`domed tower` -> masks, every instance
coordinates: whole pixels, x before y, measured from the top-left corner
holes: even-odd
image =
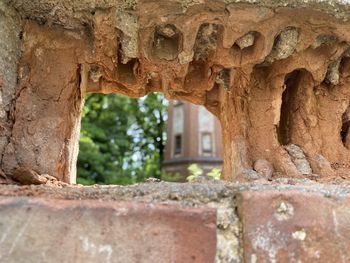
[[[174,100],[175,101],[169,101],[168,112],[167,139],[164,158],[163,167],[166,172],[173,175],[180,174],[185,179],[188,174],[188,166],[192,164],[196,164],[206,173],[214,168],[221,168],[222,164],[222,145],[220,124],[217,118],[202,106],[198,106],[193,104]]]

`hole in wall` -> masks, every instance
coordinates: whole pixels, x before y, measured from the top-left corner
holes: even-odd
[[[118,62],[116,70],[118,80],[122,83],[135,84],[137,80],[136,75],[137,70],[139,65],[138,59],[130,59],[126,64],[122,63],[119,59]]]
[[[255,57],[260,51],[260,44],[263,39],[262,35],[259,32],[255,31],[250,31],[235,41],[235,42],[231,48],[230,52],[232,57],[234,57],[236,61],[237,60],[244,63],[245,62],[249,61]]]
[[[285,89],[282,94],[282,101],[280,115],[280,119],[279,124],[277,128],[277,132],[278,140],[281,145],[287,145],[291,143],[291,130],[293,123],[293,116],[294,112],[298,105],[297,104],[298,89],[301,88],[299,84],[301,75],[303,72],[303,70],[294,70],[294,71],[286,75],[284,83]]]
[[[346,78],[349,76],[350,64],[349,53],[346,53],[349,51],[345,51],[343,55],[338,59],[331,62],[328,66],[327,70],[323,84],[327,86],[335,86],[339,84],[341,79],[342,78]]]
[[[152,93],[140,99],[133,99],[117,94],[98,94],[94,93],[87,96],[81,124],[80,149],[78,159],[77,182],[85,185],[96,184],[132,184],[145,181],[149,177],[161,179],[165,181],[178,181],[185,182],[188,175],[188,165],[197,164],[206,172],[216,167],[221,167],[222,159],[221,131],[218,120],[202,106],[198,106],[190,103],[177,101],[166,101],[161,93]]]
[[[168,25],[157,26],[155,30],[153,44],[153,54],[156,58],[161,59],[168,60],[168,61],[176,59],[178,55],[181,50],[182,40],[182,35],[178,29],[174,25],[166,24]]]
[[[216,51],[219,37],[223,30],[222,25],[205,23],[201,25],[198,31],[194,47],[194,60],[190,62],[185,79],[184,85],[186,91],[190,91],[195,88],[199,88],[204,85],[204,89],[208,89],[210,84],[209,80],[212,75],[212,71],[208,62],[214,55]]]
[[[209,59],[214,55],[218,45],[218,42],[219,38],[223,31],[223,26],[218,24],[212,24],[206,23],[201,25],[198,31],[194,47],[194,59],[197,60],[203,60],[205,61]]]
[[[134,99],[118,94],[94,94],[87,95],[83,112],[81,124],[80,146],[77,167],[77,182],[85,185],[94,184],[119,184],[123,185],[141,182],[150,177],[161,178],[162,164],[166,139],[167,103],[162,94],[158,93],[152,93],[140,99]]]
[[[206,81],[210,76],[210,70],[208,66],[208,64],[203,61],[199,60],[201,61],[193,61],[189,64],[187,74],[185,78],[185,81],[184,86],[186,91],[189,91],[200,86],[203,81]]]
[[[241,37],[235,41],[234,46],[236,46],[241,50],[248,48],[253,46],[255,42],[255,39],[258,33],[255,31],[251,31]]]
[[[270,54],[266,57],[265,62],[270,63],[271,63],[277,60],[285,59],[292,55],[294,52],[297,46],[299,39],[299,32],[297,28],[293,27],[285,27],[275,38],[274,43],[271,51]]]

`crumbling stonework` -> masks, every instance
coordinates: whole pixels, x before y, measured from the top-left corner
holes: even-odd
[[[271,172],[260,172],[260,176],[279,177],[344,177],[350,170],[349,129],[349,106],[350,102],[349,73],[350,61],[349,57],[350,27],[347,16],[349,7],[344,1],[258,1],[253,4],[241,1],[70,1],[65,4],[61,1],[43,0],[33,3],[17,0],[10,3],[21,14],[23,25],[23,52],[20,64],[16,96],[12,104],[11,119],[13,123],[9,143],[3,153],[2,169],[12,175],[17,167],[27,166],[40,173],[52,175],[65,182],[74,182],[80,114],[84,96],[87,92],[110,93],[115,92],[138,98],[150,92],[163,91],[168,98],[180,99],[204,105],[219,118],[223,131],[224,153],[224,180],[245,180],[246,171],[252,171],[257,161],[265,163]],[[289,150],[298,146],[302,158],[296,158]]]
[[[18,166],[26,166],[45,174],[53,175],[65,182],[75,182],[76,157],[78,152],[78,147],[80,116],[82,105],[82,95],[79,88],[79,77],[80,71],[79,64],[74,47],[79,45],[79,37],[62,30],[45,34],[37,33],[35,29],[40,31],[38,27],[31,27],[29,22],[24,28],[24,40],[22,57],[19,67],[19,82],[16,89],[16,98],[13,104],[13,125],[11,139],[4,152],[3,163],[2,167],[5,173],[12,174]],[[26,30],[27,26],[31,28],[31,34]]]

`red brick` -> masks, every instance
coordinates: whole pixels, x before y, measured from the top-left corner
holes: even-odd
[[[254,192],[251,191],[242,193],[239,203],[239,212],[243,225],[243,238],[244,256],[245,262],[328,262],[350,262],[350,198],[338,199],[330,198],[318,193],[310,193],[295,191],[284,191],[282,192],[270,190],[272,191]]]
[[[128,263],[147,262],[157,263],[172,262],[184,263],[188,262],[214,262],[216,247],[216,213],[214,209],[206,208],[185,208],[178,205],[167,205],[132,202],[62,200],[12,197],[8,198],[2,197],[0,201],[0,262],[114,262]]]

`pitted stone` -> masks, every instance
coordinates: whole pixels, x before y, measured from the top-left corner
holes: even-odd
[[[297,0],[281,1],[261,0],[247,5],[248,1],[162,1],[71,1],[41,0],[33,2],[17,0],[5,3],[15,9],[24,20],[23,36],[23,53],[19,66],[19,76],[16,88],[18,96],[11,100],[11,112],[4,114],[12,119],[5,128],[7,135],[0,144],[4,145],[2,168],[6,173],[12,174],[18,166],[27,166],[41,174],[48,174],[66,182],[75,182],[75,166],[78,148],[79,124],[85,94],[91,93],[120,93],[137,99],[151,92],[164,92],[167,98],[187,101],[205,106],[219,118],[222,127],[224,163],[222,177],[227,180],[234,180],[246,169],[252,169],[255,160],[267,160],[273,168],[274,177],[301,177],[313,173],[322,176],[341,177],[345,171],[338,169],[337,162],[350,167],[348,132],[342,121],[344,103],[349,101],[350,93],[348,88],[350,63],[348,54],[350,39],[349,4],[342,1],[311,1]],[[299,145],[306,157],[293,162],[283,146],[290,144]],[[317,155],[323,155],[328,164],[318,160]]]

